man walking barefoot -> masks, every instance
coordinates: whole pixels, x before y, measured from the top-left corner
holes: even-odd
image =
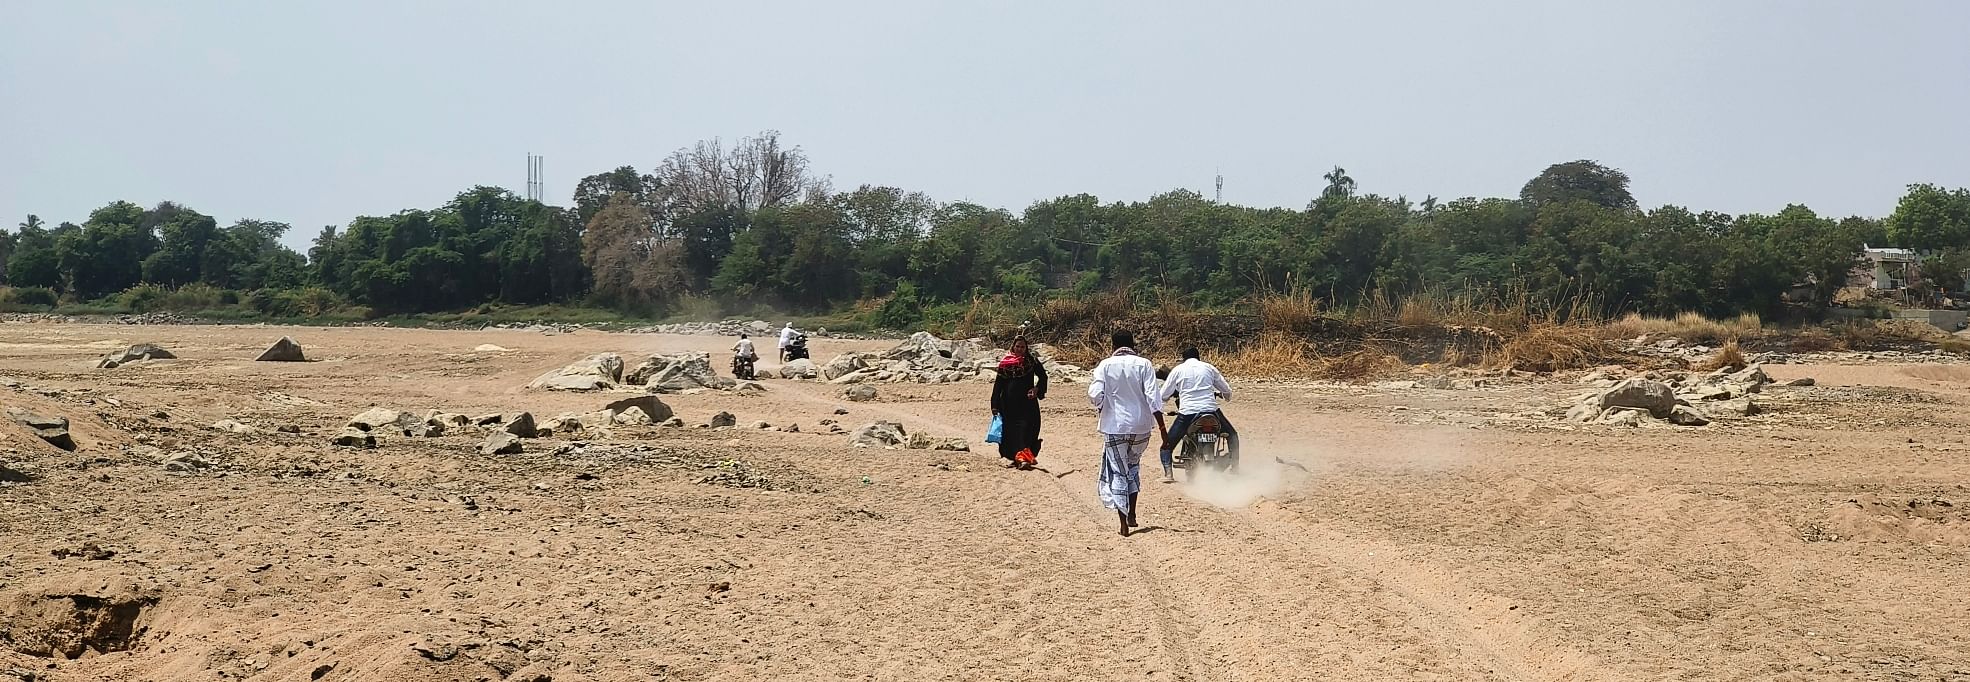
[[[1088,396],[1099,412],[1099,428],[1105,445],[1097,481],[1098,493],[1104,506],[1117,510],[1121,536],[1127,537],[1136,523],[1137,498],[1140,488],[1140,459],[1147,449],[1152,433],[1164,433],[1163,416],[1156,401],[1157,383],[1153,363],[1135,353],[1132,333],[1118,330],[1111,338],[1115,351],[1094,368]]]

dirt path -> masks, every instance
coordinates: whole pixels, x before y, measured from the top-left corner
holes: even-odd
[[[1970,456],[1961,372],[1943,367],[1774,367],[1778,376],[1819,375],[1822,386],[1767,395],[1769,414],[1693,430],[1571,427],[1513,416],[1577,388],[1536,379],[1465,392],[1286,384],[1253,385],[1227,407],[1246,435],[1246,473],[1234,481],[1145,486],[1142,533],[1122,539],[1092,493],[1097,444],[1079,384],[1058,385],[1046,406],[1046,472],[1009,472],[990,454],[852,448],[818,424],[892,419],[939,436],[977,437],[985,422],[984,385],[883,384],[877,402],[845,403],[829,385],[773,380],[763,398],[710,393],[665,398],[689,422],[719,411],[801,428],[802,433],[620,427],[606,437],[560,436],[529,442],[523,456],[477,455],[478,435],[388,440],[377,450],[334,448],[326,440],[351,415],[373,405],[470,413],[588,411],[604,397],[522,390],[532,376],[593,352],[723,351],[726,339],[602,334],[0,324],[0,374],[22,384],[0,390],[0,404],[70,417],[80,450],[56,452],[9,426],[0,432],[0,464],[32,473],[34,481],[0,485],[0,663],[43,680],[319,679],[596,680],[882,679],[1227,680],[1970,679],[1970,636],[1948,626],[1970,600]],[[139,340],[163,342],[183,359],[93,370],[96,355]],[[318,361],[290,366],[249,361],[281,334],[295,335]],[[74,661],[39,650],[62,638],[86,642]],[[231,418],[270,432],[235,436],[206,427]],[[90,543],[115,552],[105,559],[54,555]],[[204,461],[190,472],[167,469],[170,452]],[[819,355],[887,344],[819,342]]]

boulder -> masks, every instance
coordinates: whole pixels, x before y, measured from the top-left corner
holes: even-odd
[[[674,410],[656,396],[644,395],[614,401],[607,404],[603,409],[612,413],[619,413],[632,409],[638,410],[645,414],[649,421],[644,423],[653,423],[668,420],[674,415]]]
[[[64,417],[53,417],[41,415],[18,408],[10,408],[7,412],[12,419],[30,430],[38,437],[52,446],[68,451],[74,451],[77,446],[69,430],[69,420]]]
[[[712,428],[725,427],[731,427],[736,425],[736,416],[728,412],[721,411],[711,417],[709,424]]]
[[[1566,413],[1564,417],[1565,421],[1576,423],[1590,423],[1599,417],[1602,411],[1599,407],[1597,401],[1590,400],[1575,404]]]
[[[885,373],[874,369],[865,368],[837,376],[830,379],[830,383],[840,385],[856,384],[876,380],[878,375]]]
[[[1756,415],[1761,411],[1759,407],[1749,396],[1714,403],[1710,408],[1713,414],[1718,414],[1741,417]]]
[[[402,431],[414,425],[421,425],[424,421],[406,412],[379,407],[368,410],[352,418],[346,425],[366,432],[371,432],[386,429]]]
[[[931,449],[941,451],[969,452],[970,448],[967,440],[962,438],[946,438],[940,440],[933,445]]]
[[[290,337],[284,336],[269,347],[257,357],[255,361],[282,362],[302,362],[306,360],[302,347]]]
[[[473,425],[482,426],[490,426],[502,424],[505,418],[504,414],[483,414],[471,419]]]
[[[673,416],[673,417],[660,423],[659,426],[670,428],[681,428],[685,427],[685,423],[681,418]]]
[[[833,381],[838,378],[870,367],[869,359],[874,356],[857,353],[845,353],[838,355],[820,368],[821,376],[825,379]]]
[[[1645,378],[1632,378],[1623,381],[1600,393],[1596,399],[1599,407],[1603,409],[1620,407],[1641,409],[1658,418],[1666,417],[1676,405],[1676,395],[1666,384]]]
[[[524,447],[521,438],[513,434],[504,432],[494,432],[478,448],[479,454],[518,454],[524,451]]]
[[[865,402],[875,400],[878,394],[877,389],[873,386],[863,384],[851,386],[843,390],[842,395],[843,398],[852,402]]]
[[[1622,426],[1637,427],[1643,424],[1649,417],[1649,412],[1643,408],[1611,408],[1605,412],[1597,419],[1597,423],[1616,426]]]
[[[615,424],[632,426],[649,425],[656,423],[642,408],[631,406],[615,414],[612,420]]]
[[[1670,423],[1681,426],[1705,426],[1711,421],[1701,412],[1689,406],[1678,405],[1672,409],[1666,420]]]
[[[133,361],[160,359],[169,359],[177,357],[163,348],[155,344],[146,343],[133,345],[122,351],[105,356],[97,366],[101,368],[114,368]]]
[[[462,428],[473,424],[472,418],[466,415],[436,412],[426,418],[426,424],[441,425],[450,428]]]
[[[530,389],[573,391],[592,391],[612,389],[622,381],[623,362],[620,356],[614,353],[600,353],[543,374],[528,385]]]
[[[504,432],[523,438],[533,438],[539,435],[535,419],[528,411],[504,416]]]
[[[650,356],[624,377],[625,382],[634,385],[644,385],[654,392],[675,392],[698,388],[722,389],[729,388],[736,383],[732,378],[719,376],[711,365],[709,352],[692,352]]]
[[[879,421],[864,426],[854,431],[851,437],[851,444],[858,447],[886,447],[904,445],[908,440],[909,434],[899,422]]]
[[[353,427],[349,427],[344,429],[331,441],[333,445],[345,447],[370,448],[375,448],[377,443],[373,434]]]
[[[884,353],[881,357],[885,359],[909,361],[913,367],[921,369],[949,369],[956,366],[956,361],[952,359],[952,349],[950,343],[927,332],[917,332],[894,348]]]
[[[218,421],[210,426],[215,430],[230,433],[244,435],[248,435],[258,433],[260,429],[232,420],[228,419]]]
[[[755,396],[764,395],[768,390],[766,386],[758,382],[750,381],[739,381],[732,390],[735,395],[746,396]]]
[[[800,359],[787,362],[781,366],[778,372],[780,377],[784,379],[813,379],[819,376],[819,370],[812,361],[807,359]]]

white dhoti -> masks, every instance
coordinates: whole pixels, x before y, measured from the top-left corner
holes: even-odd
[[[1126,516],[1133,513],[1129,497],[1140,491],[1140,463],[1150,441],[1150,434],[1104,434],[1105,442],[1102,461],[1097,480],[1098,494],[1104,507],[1116,510]]]

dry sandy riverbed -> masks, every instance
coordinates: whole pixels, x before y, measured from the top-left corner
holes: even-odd
[[[704,680],[715,679],[1398,680],[1853,679],[1970,680],[1970,633],[1960,626],[1970,600],[1970,455],[1964,414],[1970,371],[1946,367],[1771,367],[1778,379],[1815,375],[1820,386],[1771,390],[1768,414],[1695,429],[1570,426],[1524,416],[1580,389],[1541,379],[1453,392],[1274,383],[1245,386],[1228,410],[1246,434],[1247,475],[1237,481],[1199,486],[1148,484],[1142,499],[1149,532],[1121,539],[1093,496],[1093,419],[1076,386],[1059,386],[1046,408],[1045,472],[1005,471],[991,454],[853,449],[845,437],[812,433],[829,417],[853,427],[883,417],[941,436],[978,437],[986,420],[985,385],[882,385],[878,402],[844,404],[829,385],[773,380],[767,396],[694,395],[665,398],[689,422],[723,410],[811,433],[629,428],[556,456],[566,437],[529,441],[522,456],[477,455],[478,435],[388,440],[372,451],[329,446],[341,423],[372,404],[420,412],[589,412],[609,398],[522,391],[533,376],[593,352],[722,351],[730,340],[706,337],[408,330],[2,324],[0,330],[0,404],[70,417],[80,450],[62,453],[8,422],[0,430],[0,463],[35,476],[0,491],[0,680]],[[160,342],[182,358],[97,371],[95,357],[134,342]],[[280,335],[294,335],[317,361],[300,365],[249,361]],[[301,434],[228,434],[206,428],[222,418]],[[190,452],[204,464],[167,472],[157,453]],[[818,342],[817,356],[889,344]],[[68,555],[91,544],[113,557]],[[80,658],[37,655],[66,645]]]

